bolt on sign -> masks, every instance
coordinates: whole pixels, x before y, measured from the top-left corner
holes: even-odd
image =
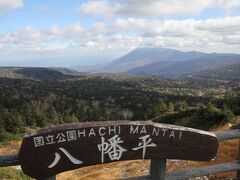
[[[162,124],[143,121],[106,121],[104,122],[91,122],[59,125],[48,128],[42,129],[35,133],[25,136],[18,155],[23,172],[31,177],[39,179],[49,177],[65,171],[76,169],[82,167],[106,163],[116,161],[142,159],[180,159],[185,160],[208,161],[213,159],[216,155],[218,147],[218,141],[214,134],[204,131],[194,129],[171,125]]]

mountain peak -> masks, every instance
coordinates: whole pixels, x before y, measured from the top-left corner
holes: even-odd
[[[177,50],[160,47],[139,47],[127,54],[107,64],[90,67],[87,72],[98,72],[119,73],[123,73],[139,75],[156,75],[161,76],[167,78],[177,78],[185,74],[191,73],[199,71],[222,67],[228,65],[240,62],[240,55],[232,54],[210,53],[211,54],[194,51],[185,52]]]

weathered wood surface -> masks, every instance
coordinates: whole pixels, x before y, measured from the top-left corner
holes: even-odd
[[[206,176],[228,172],[240,170],[240,165],[238,161],[236,161],[232,162],[223,164],[213,165],[196,168],[188,169],[188,170],[170,173],[167,173],[166,178],[166,180],[183,180],[191,178],[201,177]],[[124,179],[127,180],[150,180],[150,176],[144,176],[140,177],[135,177]]]
[[[56,176],[52,176],[52,177],[45,178],[43,179],[38,179],[41,180],[56,180]]]
[[[222,141],[236,139],[240,138],[240,129],[234,129],[232,130],[220,132],[217,132],[215,133],[217,137],[218,141]]]
[[[60,125],[43,129],[31,135],[25,137],[21,146],[19,154],[19,159],[23,172],[28,175],[35,178],[42,178],[52,176],[62,172],[87,166],[105,163],[121,160],[150,159],[180,159],[185,160],[208,161],[216,157],[218,146],[218,142],[216,136],[212,133],[204,131],[177,126],[141,121],[112,121],[106,122],[95,122],[72,124]]]
[[[153,180],[165,180],[166,176],[167,166],[167,160],[165,159],[163,160],[151,160],[150,169],[150,179]]]
[[[238,161],[240,161],[240,140],[237,141],[239,141],[238,152]],[[240,179],[240,168],[237,172],[237,179]]]
[[[0,155],[0,167],[12,166],[19,165],[18,155],[17,154],[13,154],[11,155]]]

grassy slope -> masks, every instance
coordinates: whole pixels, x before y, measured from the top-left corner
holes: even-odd
[[[0,179],[7,180],[29,180],[32,179],[27,176],[25,175],[24,174],[20,169],[19,166],[11,166],[13,167],[8,167],[0,168]],[[0,144],[1,145],[0,152],[1,155],[6,154],[12,154],[17,153],[18,150],[20,146],[21,142],[19,141],[12,141],[6,145]]]
[[[29,180],[32,178],[27,177],[29,176],[24,175],[24,173],[20,170],[13,167],[7,167],[5,168],[0,168],[0,179],[7,180],[20,180],[20,179],[25,180]]]

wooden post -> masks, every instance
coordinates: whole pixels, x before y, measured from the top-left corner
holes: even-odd
[[[56,180],[56,176],[51,176],[53,177],[49,177],[42,180]]]
[[[166,176],[166,164],[167,160],[166,159],[158,160],[153,160],[152,158],[150,166],[150,180],[165,180]]]
[[[238,161],[240,167],[240,141],[239,139],[239,143],[238,156]],[[240,170],[238,170],[237,173],[237,178],[235,179],[240,179]]]

